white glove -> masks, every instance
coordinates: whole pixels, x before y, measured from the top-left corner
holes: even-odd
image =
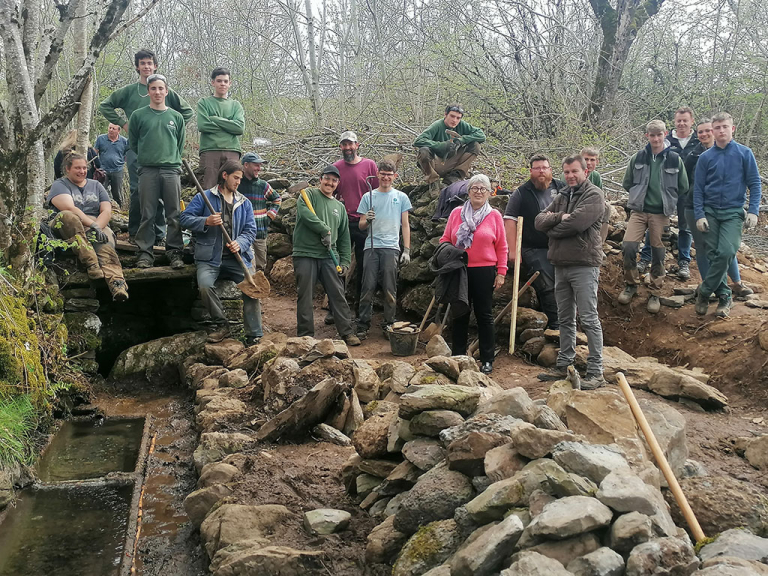
[[[701,218],[696,221],[696,223],[697,229],[701,232],[705,233],[709,231],[709,226],[708,222],[706,218]]]
[[[746,217],[745,223],[745,227],[748,229],[752,228],[756,226],[758,221],[758,216],[754,214],[750,213],[748,213]]]
[[[372,209],[367,211],[365,215],[368,223],[372,223],[375,219],[376,215],[375,216],[375,211]]]
[[[410,248],[404,248],[399,260],[400,264],[404,266],[409,264],[411,261],[410,252]]]

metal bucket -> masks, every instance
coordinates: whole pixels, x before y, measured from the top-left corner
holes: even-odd
[[[389,329],[388,334],[392,354],[395,356],[409,356],[415,354],[416,352],[419,339],[420,330],[410,333],[395,332]]]

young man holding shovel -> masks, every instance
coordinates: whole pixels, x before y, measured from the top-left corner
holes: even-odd
[[[394,322],[396,311],[396,288],[398,263],[404,265],[410,263],[410,233],[408,213],[412,206],[407,195],[392,186],[397,175],[394,163],[387,161],[383,161],[378,164],[379,187],[363,197],[356,212],[360,215],[359,228],[364,231],[370,229],[365,247],[363,271],[363,280],[358,327],[358,338],[365,339],[370,326],[374,297],[377,285],[381,285],[384,296],[384,318],[382,327],[386,334],[387,327]],[[400,253],[400,232],[402,228],[404,252]]]
[[[181,225],[193,232],[196,240],[195,253],[198,285],[202,299],[212,319],[214,330],[209,336],[209,342],[219,342],[230,335],[229,325],[219,297],[214,287],[215,280],[228,277],[238,283],[243,281],[245,275],[233,254],[239,253],[247,267],[252,269],[254,257],[251,246],[255,240],[257,230],[250,201],[237,191],[244,170],[238,161],[226,161],[218,171],[218,186],[204,192],[216,213],[212,214],[199,193],[194,197],[181,216]],[[257,343],[263,335],[259,300],[243,295],[244,326],[247,346]],[[225,245],[221,227],[222,223],[233,241]]]

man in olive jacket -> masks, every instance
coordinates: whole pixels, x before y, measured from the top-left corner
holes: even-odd
[[[563,165],[564,178],[569,187],[559,193],[548,207],[535,218],[535,227],[549,236],[548,258],[555,268],[555,297],[557,302],[560,331],[560,346],[555,371],[540,375],[541,380],[563,379],[567,373],[567,367],[575,361],[576,332],[576,313],[587,337],[589,352],[587,362],[586,379],[582,381],[582,389],[594,389],[604,385],[602,358],[603,336],[597,309],[598,284],[600,267],[604,256],[600,232],[605,210],[604,193],[587,179],[586,163],[582,156],[576,155],[564,158]]]

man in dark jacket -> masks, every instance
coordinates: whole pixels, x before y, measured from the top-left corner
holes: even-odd
[[[627,168],[622,185],[629,193],[627,208],[632,211],[627,226],[623,242],[624,273],[626,286],[618,299],[620,304],[628,304],[636,293],[640,278],[637,263],[637,252],[645,233],[649,230],[652,255],[650,294],[647,304],[647,311],[654,314],[660,311],[659,292],[663,286],[665,249],[662,239],[662,234],[678,204],[678,194],[685,194],[688,189],[688,180],[681,157],[665,145],[666,127],[662,120],[652,120],[646,125],[647,146],[632,157]]]
[[[522,262],[530,274],[538,270],[539,275],[533,284],[543,312],[547,315],[549,329],[558,329],[558,312],[555,297],[555,285],[554,268],[547,258],[549,239],[546,233],[537,230],[534,226],[535,217],[550,205],[558,192],[566,187],[565,182],[553,179],[551,164],[549,158],[542,154],[536,154],[529,159],[530,178],[513,192],[509,199],[504,213],[505,229],[509,248],[508,257],[510,262],[514,262],[516,251],[518,218],[523,217],[522,245],[521,250]]]
[[[605,210],[605,203],[603,191],[587,180],[586,161],[579,154],[563,159],[563,172],[568,187],[557,195],[551,204],[535,218],[535,228],[549,236],[548,258],[555,268],[555,295],[557,303],[560,332],[560,348],[555,369],[552,374],[542,374],[541,379],[564,379],[567,374],[567,367],[575,361],[576,332],[576,313],[587,337],[589,352],[587,362],[586,379],[582,381],[582,389],[594,389],[604,385],[602,358],[603,336],[597,309],[597,300],[600,266],[604,257],[600,232]]]

